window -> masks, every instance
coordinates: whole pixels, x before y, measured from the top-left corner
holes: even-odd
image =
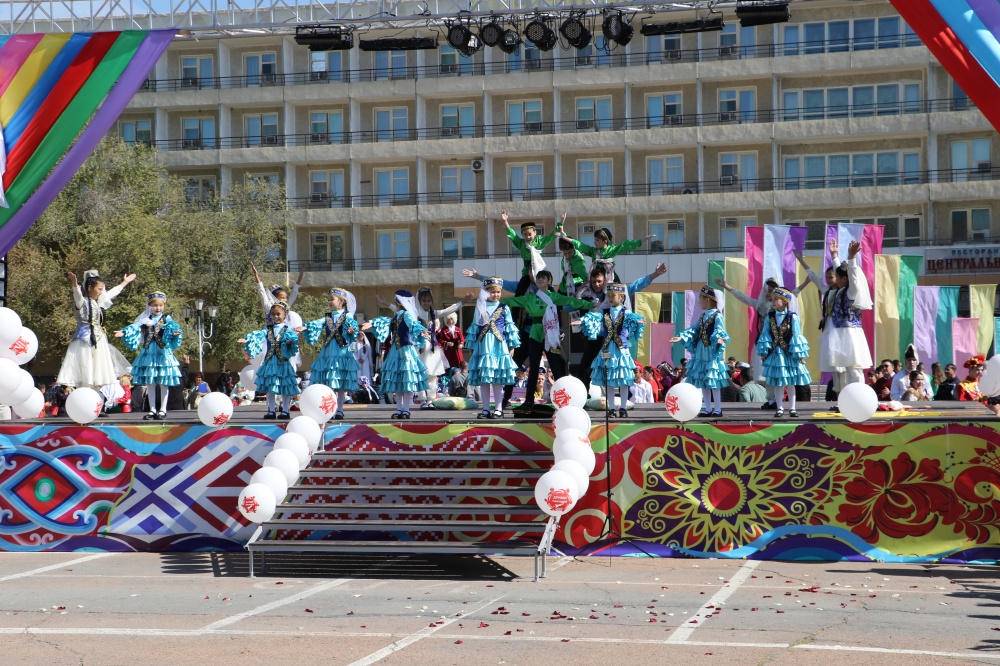
[[[803,98],[803,106],[802,117],[805,119],[816,119],[824,117],[825,109],[825,91],[821,89],[817,90],[804,90],[802,94]]]
[[[837,21],[829,22],[827,27],[828,33],[828,52],[844,52],[849,50],[850,40],[850,21]]]
[[[344,256],[344,235],[341,233],[313,233],[310,235],[311,253],[310,257],[312,262],[323,263],[333,262],[338,263],[343,262]]]
[[[719,90],[719,121],[724,122],[739,120],[741,122],[755,122],[755,91],[751,89],[744,89],[740,90]]]
[[[916,216],[901,217],[897,216],[877,218],[876,223],[883,227],[883,247],[920,246],[920,226],[921,218]]]
[[[914,153],[884,152],[880,153],[844,154],[821,156],[788,157],[784,159],[785,189],[815,189],[828,188],[882,186],[920,183],[920,154]]]
[[[152,121],[148,120],[135,120],[121,123],[121,136],[124,142],[133,145],[138,142],[148,146],[152,146],[152,136],[151,127]]]
[[[783,116],[784,120],[835,118],[842,118],[847,116],[863,117],[875,115],[893,115],[901,113],[918,113],[922,111],[920,83],[904,83],[873,86],[842,87],[783,92]],[[902,88],[902,102],[899,96]]]
[[[678,125],[683,122],[682,107],[682,93],[665,93],[654,95],[648,95],[646,99],[647,103],[647,123],[648,127],[668,125]]]
[[[919,113],[922,111],[920,99],[920,83],[903,84],[903,95],[904,101],[903,112],[908,114],[915,113]]]
[[[520,201],[540,197],[543,193],[543,172],[541,163],[534,163],[530,164],[516,164],[508,165],[508,180],[510,191],[510,197],[512,201]]]
[[[471,202],[475,201],[476,186],[475,181],[475,174],[471,167],[442,167],[441,172],[441,186],[442,194],[450,200],[465,202]]]
[[[310,203],[336,207],[344,207],[344,173],[341,169],[334,171],[316,171],[310,172]]]
[[[755,36],[754,27],[743,27],[737,28],[736,22],[725,24],[720,34],[720,55],[724,57],[738,56],[742,54],[747,57],[752,57],[754,52]]]
[[[608,197],[614,194],[613,187],[612,160],[578,160],[577,165],[577,185],[580,194],[586,196]]]
[[[519,134],[527,132],[540,132],[542,128],[541,100],[529,100],[531,101],[508,102],[507,111],[509,130],[510,134]]]
[[[375,109],[374,116],[375,121],[376,141],[395,140],[405,140],[408,136],[408,110],[405,106],[398,108],[387,108]]]
[[[799,107],[799,101],[800,93],[797,91],[785,91],[782,96],[783,118],[786,121],[791,121],[798,120],[800,116]]]
[[[400,50],[392,51],[375,51],[375,76],[376,80],[385,79],[405,78],[407,74],[407,56],[406,51]]]
[[[744,247],[745,231],[747,227],[756,225],[756,218],[743,218],[729,217],[720,219],[720,247],[727,249],[737,249]]]
[[[904,184],[919,184],[921,180],[920,175],[920,157],[919,153],[903,153],[903,180]]]
[[[576,53],[575,67],[609,66],[611,61],[609,49],[606,45],[606,41],[602,34],[594,37],[591,43],[582,49],[578,49]]]
[[[579,241],[594,248],[594,236],[597,229],[606,226],[610,229],[613,229],[613,223],[597,223],[591,222],[589,223],[579,223],[577,226],[577,231],[574,237]]]
[[[216,194],[216,178],[213,176],[192,176],[187,178],[185,185],[185,198],[190,203],[205,202],[213,198]]]
[[[475,128],[474,107],[471,103],[466,105],[446,105],[441,107],[441,136],[473,136]]]
[[[898,48],[900,45],[900,38],[901,34],[899,17],[883,17],[878,19],[878,48]]]
[[[871,50],[876,48],[875,32],[875,19],[860,19],[854,21],[854,50]]]
[[[381,268],[386,269],[409,264],[408,260],[404,262],[397,261],[410,258],[410,231],[379,231],[377,234],[378,256]]]
[[[280,145],[278,133],[278,115],[275,113],[271,114],[248,115],[245,117],[246,146],[275,146]]]
[[[276,82],[277,72],[276,53],[272,52],[267,53],[249,54],[245,55],[244,61],[246,74],[246,81],[248,86],[269,85],[274,85]]]
[[[879,85],[876,89],[877,109],[878,115],[893,115],[899,113],[899,87],[895,84],[889,85]]]
[[[952,234],[953,243],[981,242],[988,241],[990,237],[990,212],[988,208],[951,210]]]
[[[959,182],[973,180],[990,179],[992,175],[992,170],[989,139],[980,139],[965,141],[955,141],[951,143],[952,180]]]
[[[181,84],[183,88],[198,88],[212,85],[214,76],[213,59],[211,56],[185,56],[181,58]]]
[[[312,112],[310,115],[310,143],[341,143],[345,142],[346,136],[344,133],[343,111],[333,111],[331,112]]]
[[[330,80],[339,81],[343,79],[343,51],[323,51],[318,52],[310,52],[310,81],[323,81]]]
[[[660,62],[664,60],[668,61],[681,59],[682,55],[681,50],[681,39],[679,35],[652,35],[646,37],[646,42],[647,62]]]
[[[677,194],[682,192],[684,179],[683,174],[683,156],[667,156],[665,157],[651,157],[647,159],[648,196],[653,196],[667,194]]]
[[[961,88],[957,82],[953,80],[952,83],[952,110],[965,110],[969,108],[970,104],[968,96]]]
[[[576,130],[603,129],[611,129],[611,97],[601,98],[576,98]]]
[[[823,53],[825,49],[826,31],[826,23],[808,23],[803,26],[804,30],[805,42],[804,54],[814,54]]]
[[[248,184],[262,184],[272,188],[278,187],[280,183],[278,174],[273,172],[263,172],[259,173],[246,173],[246,180]]]
[[[522,43],[517,50],[507,56],[507,67],[508,71],[541,69],[540,50],[526,43]]]
[[[741,191],[754,191],[756,187],[756,153],[722,153],[720,157],[720,186],[725,188],[736,187]]]
[[[444,257],[454,259],[460,256],[464,258],[470,258],[476,256],[476,235],[474,229],[464,229],[460,230],[444,229],[442,232],[442,253]]]
[[[808,221],[804,223],[807,228],[807,234],[804,249],[815,250],[824,250],[826,245],[826,221]]]
[[[212,118],[186,118],[182,120],[183,134],[183,148],[188,149],[197,149],[205,147],[215,147],[216,141],[215,120]]]
[[[862,86],[853,88],[852,92],[853,108],[855,117],[864,117],[874,115],[875,104],[875,96],[874,87],[870,86]]]
[[[405,205],[408,200],[409,193],[408,168],[395,168],[391,169],[375,169],[376,193],[377,205],[381,206],[396,205]]]
[[[443,75],[465,73],[472,73],[473,69],[473,64],[471,56],[465,56],[461,54],[453,47],[449,44],[441,44],[439,54],[439,72]]]
[[[649,234],[654,237],[650,240],[650,251],[681,250],[684,248],[684,220],[663,220],[651,221],[650,222]]]

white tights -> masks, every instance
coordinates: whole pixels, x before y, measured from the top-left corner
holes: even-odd
[[[397,404],[397,413],[408,413],[413,394],[413,392],[402,392],[396,394]]]
[[[277,394],[273,393],[267,393],[266,396],[268,411],[272,413],[276,411],[276,402]],[[287,413],[289,407],[291,403],[291,396],[280,396],[282,399],[282,413]]]
[[[710,413],[714,411],[722,412],[721,399],[721,389],[715,388],[711,389],[703,388],[703,399],[705,407],[705,411]],[[715,408],[712,408],[712,402],[714,398]]]
[[[346,398],[346,391],[343,389],[337,389],[337,411],[342,413]]]
[[[157,389],[159,389],[160,404],[159,411],[166,413],[169,395],[169,387],[163,385],[151,384],[146,386],[146,391],[151,413],[157,411],[156,406],[156,401]]]
[[[628,396],[627,387],[621,386],[617,387],[608,387],[608,394],[606,398],[607,406],[608,409],[616,409],[614,396],[617,388],[618,404],[618,408],[623,409],[627,408],[627,398]]]
[[[788,386],[780,386],[774,387],[774,393],[778,411],[779,410],[783,410],[784,402],[784,398],[786,390],[788,394],[789,408],[792,412],[796,410],[796,400],[795,385],[790,385]]]
[[[489,411],[490,405],[490,395],[492,391],[494,411],[500,411],[502,407],[504,400],[505,385],[501,384],[495,384],[491,385],[481,385],[480,390],[480,396],[482,400],[483,411]]]
[[[417,392],[423,402],[431,403],[436,399],[439,377],[435,376],[428,376],[427,378],[428,390]]]

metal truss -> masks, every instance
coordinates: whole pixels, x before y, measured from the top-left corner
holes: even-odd
[[[32,33],[62,33],[138,29],[144,30],[173,28],[196,34],[201,37],[291,33],[298,24],[334,23],[365,29],[403,29],[437,25],[460,16],[474,18],[496,15],[521,17],[537,13],[563,13],[571,10],[593,12],[611,8],[645,14],[681,10],[710,10],[716,7],[735,5],[733,1],[705,0],[669,2],[610,3],[593,0],[575,0],[575,5],[552,0],[369,0],[346,0],[339,2],[300,2],[296,0],[0,0],[0,35]]]

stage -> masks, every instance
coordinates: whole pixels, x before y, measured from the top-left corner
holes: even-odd
[[[594,425],[590,434],[597,461],[588,492],[560,522],[554,546],[561,553],[636,555],[630,547],[596,542],[609,507],[604,493],[607,465],[611,461],[612,513],[626,534],[655,556],[816,560],[873,560],[898,562],[995,561],[1000,550],[1000,421],[979,404],[954,402],[903,415],[879,414],[870,422],[856,426],[831,413],[829,403],[800,403],[800,419],[776,419],[757,405],[726,404],[725,417],[681,424],[668,419],[662,405],[639,405],[627,419],[613,419],[608,438],[602,412],[589,412]],[[0,551],[154,551],[241,550],[255,529],[236,510],[236,498],[288,422],[262,420],[263,407],[239,407],[225,428],[208,428],[195,419],[195,412],[174,412],[163,422],[142,420],[142,414],[115,415],[82,427],[60,418],[0,424]],[[326,473],[322,492],[300,486],[301,502],[380,503],[383,514],[396,514],[392,504],[446,501],[459,517],[488,513],[481,486],[491,485],[507,505],[535,509],[527,475],[481,474],[490,470],[544,470],[554,436],[549,419],[477,420],[477,411],[414,410],[410,421],[392,421],[393,405],[346,406],[346,420],[329,422],[324,435],[324,457],[313,461]],[[337,452],[378,453],[396,469],[409,466],[422,471],[415,475],[459,490],[442,500],[406,496],[419,493],[352,491],[351,485],[392,486],[411,482],[370,471],[368,480],[334,470],[352,466],[350,454],[339,460]],[[456,485],[439,455],[469,452],[472,462],[452,463],[481,473]],[[377,539],[412,539],[413,532],[380,532]],[[440,540],[493,539],[453,531]],[[525,454],[515,462],[493,462],[491,454]],[[337,539],[336,530],[310,535],[307,539]],[[518,541],[518,533],[504,533],[497,541]]]

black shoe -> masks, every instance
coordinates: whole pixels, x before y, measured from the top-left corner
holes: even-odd
[[[501,420],[504,418],[504,414],[502,410],[494,410],[491,415],[491,418],[495,420]]]
[[[289,412],[286,411],[282,411],[278,416],[279,419],[284,420],[289,420],[290,418]]]
[[[102,410],[100,414],[99,415],[100,418],[105,418],[109,416],[108,412],[103,410]]]
[[[477,418],[480,419],[490,419],[491,417],[491,413],[488,409],[484,409],[478,416]]]
[[[759,408],[762,410],[767,410],[775,408],[777,403],[773,401],[769,401],[771,402],[766,402]]]
[[[143,420],[155,420],[157,416],[155,412],[151,412],[143,416]]]
[[[798,415],[797,411],[793,409],[789,411],[789,417],[792,418],[798,418]]]
[[[611,408],[607,410],[607,414],[609,419],[613,419],[617,418],[618,414],[616,409],[612,408]]]
[[[777,409],[774,415],[774,418],[777,419],[781,418],[785,415],[783,409]]]
[[[400,419],[407,420],[411,418],[409,410],[400,414]]]
[[[162,411],[159,411],[156,416],[156,420],[162,421],[166,419],[166,412]]]
[[[618,414],[619,418],[625,418],[629,417],[627,409],[623,408],[618,409]]]
[[[833,406],[830,410],[831,412],[836,413],[840,413],[839,407],[837,406]]]
[[[275,412],[269,412],[262,416],[263,420],[276,420],[277,417]]]
[[[707,410],[703,410],[698,414],[697,418],[706,418],[712,415]]]
[[[720,418],[724,415],[721,409],[720,410],[711,412],[711,416],[714,418]]]
[[[422,410],[435,409],[434,405],[431,403],[426,401],[421,404],[420,409]]]
[[[403,412],[395,412],[390,418],[394,420],[399,420],[403,418],[402,413]]]
[[[334,420],[343,420],[344,418],[344,413],[339,410],[335,413]]]

